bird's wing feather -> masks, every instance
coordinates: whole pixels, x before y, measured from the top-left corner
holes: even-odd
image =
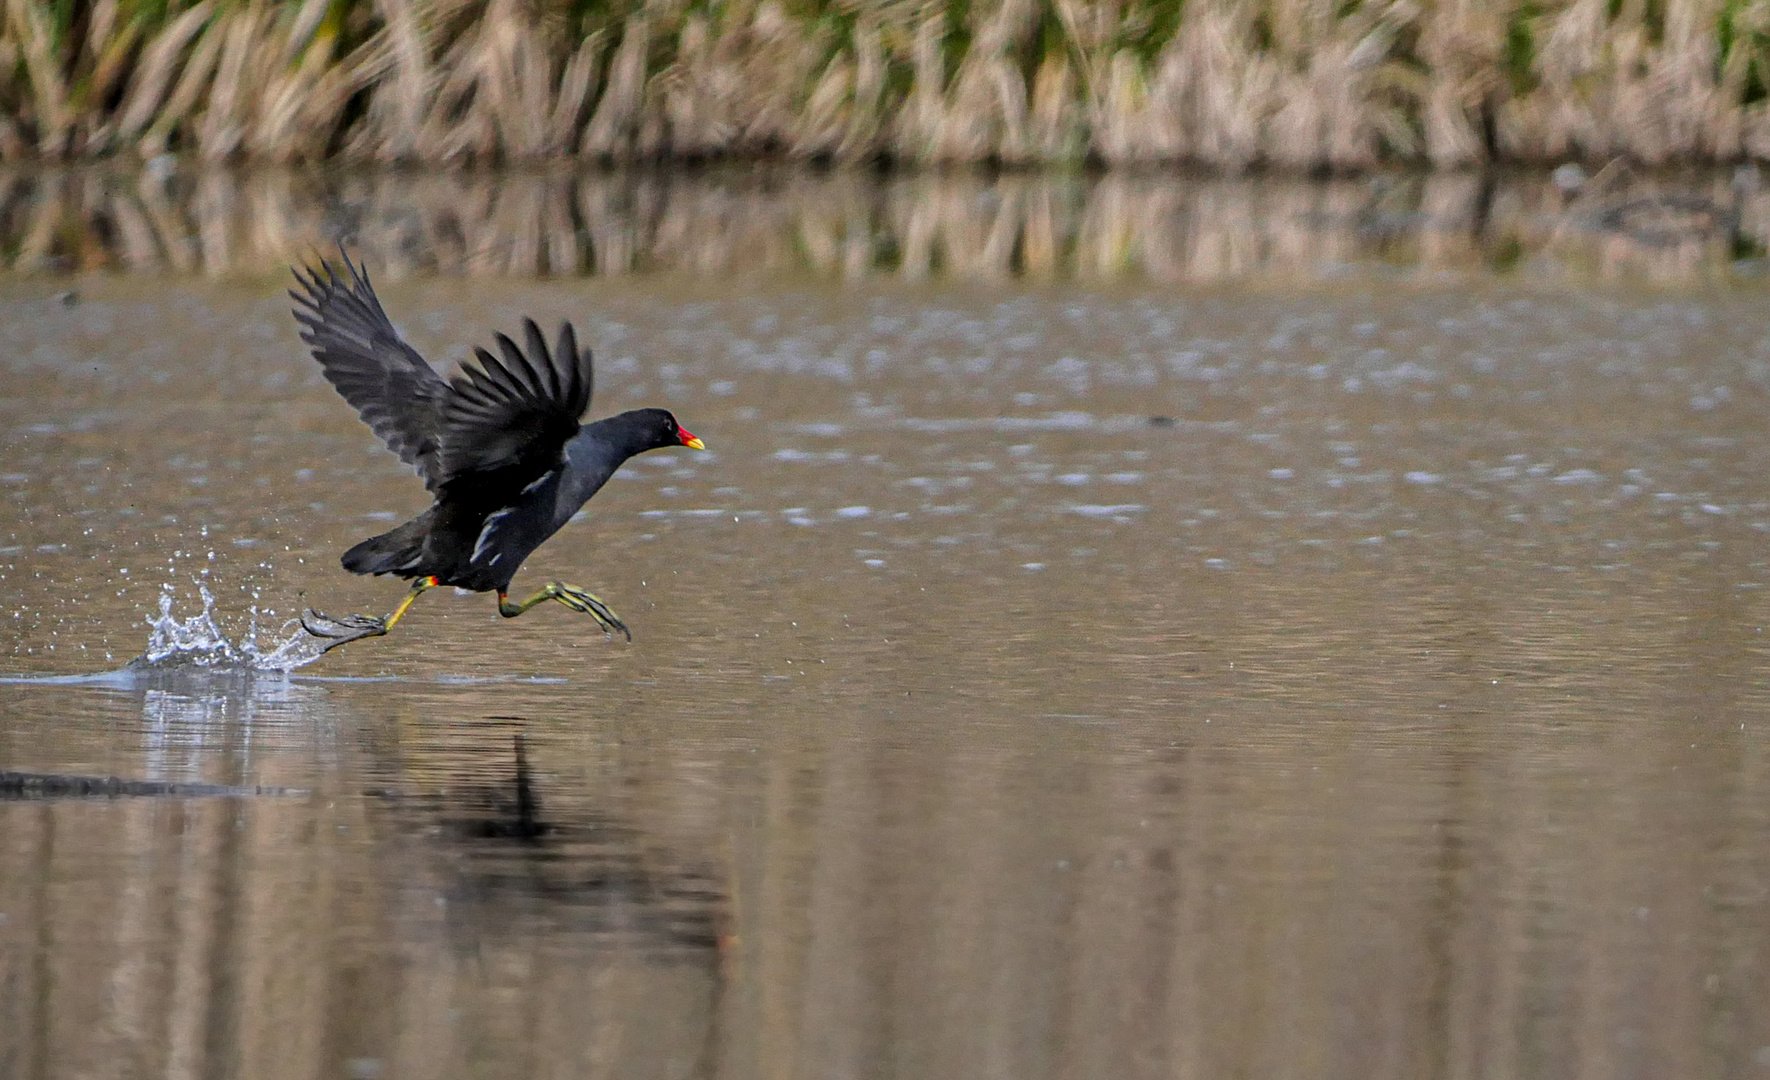
[[[368,425],[405,463],[414,467],[432,489],[437,486],[435,460],[441,407],[450,387],[421,356],[401,338],[386,315],[364,271],[341,253],[348,280],[323,259],[318,270],[307,268],[293,271],[301,290],[290,290],[302,335],[327,378]]]
[[[502,361],[483,349],[476,350],[479,366],[465,368],[450,379],[450,393],[442,403],[438,453],[437,486],[497,472],[500,485],[529,483],[557,464],[565,442],[575,435],[591,399],[592,361],[590,350],[579,350],[570,324],[562,328],[557,345],[551,352],[534,321],[525,320],[526,353],[510,338],[500,333],[496,338]]]

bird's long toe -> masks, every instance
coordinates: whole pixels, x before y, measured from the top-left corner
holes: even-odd
[[[307,608],[300,615],[301,626],[312,636],[324,638],[334,637],[338,635],[340,628],[337,620],[325,613],[313,608]]]
[[[574,610],[583,613],[590,614],[607,634],[621,632],[629,643],[632,639],[631,631],[615,612],[597,596],[579,587],[560,583],[557,588],[555,598]]]
[[[386,633],[387,627],[385,618],[356,614],[334,617],[309,607],[301,614],[300,621],[304,629],[313,636],[334,641],[338,643]]]

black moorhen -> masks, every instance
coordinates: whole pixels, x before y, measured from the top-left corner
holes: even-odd
[[[444,379],[394,330],[363,269],[341,253],[348,280],[324,259],[318,271],[295,269],[294,315],[325,376],[387,446],[422,477],[435,499],[428,511],[390,531],[363,541],[342,555],[343,568],[358,574],[394,574],[414,582],[402,602],[386,617],[351,615],[337,620],[309,608],[301,620],[308,631],[337,645],[389,632],[423,591],[441,584],[497,593],[499,614],[512,618],[549,599],[594,617],[605,632],[632,633],[601,599],[577,586],[552,581],[522,602],[512,602],[506,592],[522,561],[566,523],[627,459],[644,451],[671,446],[705,447],[665,409],[639,409],[581,425],[592,396],[592,352],[579,348],[572,325],[563,324],[551,351],[535,322],[524,319],[526,351],[502,333],[495,335],[503,360],[476,348],[479,365]]]

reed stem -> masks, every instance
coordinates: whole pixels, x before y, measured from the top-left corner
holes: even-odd
[[[1439,0],[696,0],[0,0],[0,159],[182,154],[208,159],[495,162],[574,157],[608,160],[728,157],[1009,164],[1188,162],[1223,169],[1362,170],[1387,161],[1444,166],[1628,157],[1648,165],[1770,156],[1770,0]]]

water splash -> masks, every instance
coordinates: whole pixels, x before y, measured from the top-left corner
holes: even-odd
[[[288,620],[276,632],[284,637],[268,647],[260,644],[256,607],[246,634],[235,642],[214,620],[214,598],[205,586],[198,585],[203,610],[181,621],[173,613],[175,598],[170,590],[161,592],[158,616],[146,619],[151,631],[147,651],[126,666],[128,671],[200,671],[218,674],[285,673],[315,661],[325,651],[329,641],[310,634],[297,620]]]

